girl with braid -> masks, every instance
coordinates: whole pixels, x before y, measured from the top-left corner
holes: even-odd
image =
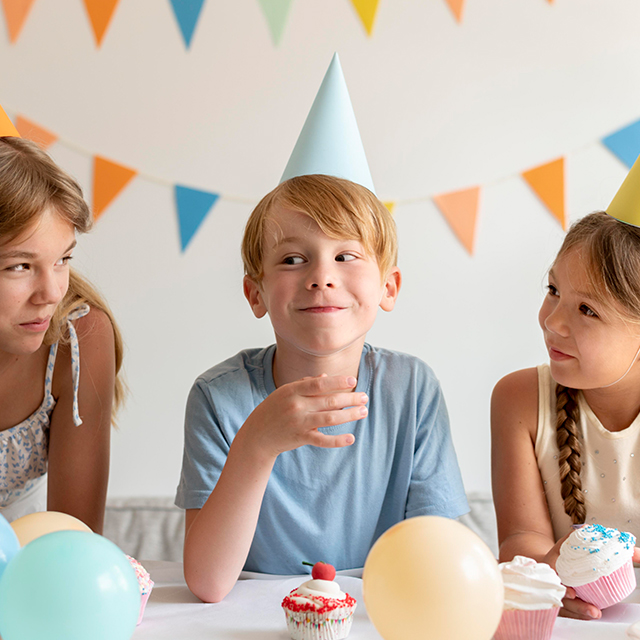
[[[538,316],[550,360],[548,364],[511,373],[497,383],[492,396],[492,480],[497,517],[501,561],[511,560],[517,554],[555,566],[561,544],[575,525],[596,523],[640,534],[640,230],[602,211],[586,216],[571,227],[548,274],[548,289]],[[574,589],[568,588],[562,614],[585,619],[601,617],[600,609],[575,597]],[[636,548],[635,561],[640,561],[640,550]]]

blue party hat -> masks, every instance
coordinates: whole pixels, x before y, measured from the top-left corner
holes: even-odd
[[[280,182],[302,175],[323,174],[346,179],[359,184],[375,193],[374,187],[350,98],[337,53],[333,57],[284,172]]]

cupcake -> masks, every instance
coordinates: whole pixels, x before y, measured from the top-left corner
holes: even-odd
[[[549,565],[521,556],[516,556],[511,562],[501,563],[499,567],[504,583],[504,608],[501,620],[493,640],[549,640],[566,591],[555,571]]]
[[[324,563],[316,563],[312,572],[312,579],[304,583],[285,597],[282,603],[290,636],[294,640],[340,640],[347,637],[350,631],[354,611],[356,607],[356,600],[348,594],[341,591],[339,585],[334,581],[335,571],[331,566]]]
[[[563,583],[574,588],[577,597],[602,609],[621,601],[635,589],[636,583],[632,560],[636,539],[632,534],[597,524],[577,528],[560,547],[560,555],[556,564],[556,569]]]
[[[135,571],[139,586],[141,595],[141,601],[138,621],[137,624],[138,626],[142,621],[144,610],[154,584],[150,577],[150,575],[138,561],[127,555],[127,557],[132,567]]]

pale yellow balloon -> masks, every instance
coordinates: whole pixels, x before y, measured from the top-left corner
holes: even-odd
[[[476,534],[459,522],[435,516],[419,516],[396,524],[377,540],[366,559],[363,576],[363,596],[368,615],[376,628],[385,640],[406,640],[424,638],[430,640],[490,640],[500,621],[504,600],[504,588],[497,562],[489,548]]]
[[[90,528],[80,520],[67,514],[53,511],[47,511],[45,512],[38,512],[24,516],[12,522],[11,525],[22,547],[37,538],[48,533],[65,530],[75,530],[92,532]]]

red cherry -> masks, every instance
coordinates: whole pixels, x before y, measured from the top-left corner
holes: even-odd
[[[336,575],[336,571],[334,567],[330,564],[322,562],[318,562],[313,565],[312,574],[312,579],[318,579],[332,581]]]

